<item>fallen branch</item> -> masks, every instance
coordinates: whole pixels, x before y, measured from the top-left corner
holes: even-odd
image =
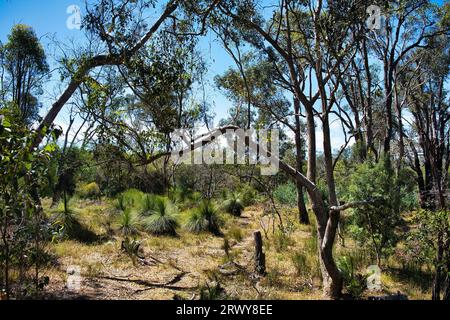
[[[375,201],[371,200],[367,200],[365,201],[357,201],[353,202],[345,203],[339,206],[331,206],[329,209],[334,212],[339,211],[343,211],[350,208],[360,207],[364,206],[371,205],[375,204]]]
[[[109,276],[97,276],[96,278],[115,281],[124,282],[129,282],[148,287],[148,288],[137,290],[134,292],[136,293],[156,288],[161,288],[180,291],[188,291],[197,289],[197,287],[184,287],[172,285],[180,280],[188,273],[183,273],[177,275],[172,279],[164,283],[158,283],[150,282],[145,280],[137,279],[133,279],[117,277]]]

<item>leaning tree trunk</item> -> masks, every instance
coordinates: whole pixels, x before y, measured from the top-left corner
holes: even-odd
[[[300,113],[300,104],[298,99],[294,97],[295,119],[296,124],[295,129],[295,135],[296,157],[296,166],[298,171],[303,174],[303,154],[302,150],[301,129],[301,125],[299,113]],[[297,190],[297,205],[299,213],[299,222],[303,224],[308,224],[310,223],[305,203],[303,188],[302,183],[301,185],[297,180],[296,184]]]
[[[333,246],[335,239],[339,221],[339,211],[333,211],[328,213],[320,193],[319,191],[318,194],[312,197],[313,209],[317,219],[317,229],[318,245],[319,259],[323,284],[323,293],[326,298],[335,299],[340,299],[343,285],[343,278],[333,258]]]
[[[311,207],[316,217],[317,223],[318,248],[320,265],[323,282],[323,293],[326,298],[337,299],[341,296],[342,286],[342,276],[335,263],[332,252],[334,242],[337,230],[339,219],[339,211],[331,211],[329,214],[322,196],[322,194],[315,184],[297,170],[282,161],[279,161],[280,169],[287,173],[297,182],[303,185],[306,189],[311,203]]]

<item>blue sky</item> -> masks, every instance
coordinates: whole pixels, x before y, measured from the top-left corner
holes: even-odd
[[[50,59],[55,51],[54,39],[61,43],[69,43],[73,40],[78,42],[83,40],[83,31],[67,28],[67,21],[70,15],[67,11],[68,6],[77,5],[84,9],[84,0],[0,0],[0,41],[5,42],[13,25],[20,23],[32,26],[45,48],[49,58],[49,62],[52,67],[57,67],[57,63]],[[221,46],[215,39],[213,35],[209,34],[201,39],[199,48],[208,65],[208,73],[206,81],[207,101],[211,104],[216,115],[216,122],[227,115],[227,111],[231,104],[226,98],[214,85],[214,76],[222,73],[234,64],[232,60]],[[45,114],[51,104],[62,90],[58,72],[54,72],[52,78],[45,86],[43,95],[40,100],[45,104],[40,114]],[[331,126],[333,148],[338,149],[343,143],[343,137],[340,126],[336,120]],[[68,119],[67,108],[61,112],[56,121],[63,129],[67,127]],[[317,132],[317,140],[318,150],[322,149],[322,133],[319,126]],[[434,2],[442,4],[442,0]]]
[[[50,59],[55,49],[54,40],[64,43],[68,43],[73,40],[79,42],[83,40],[83,30],[71,29],[67,28],[67,21],[70,16],[67,12],[67,8],[72,5],[78,5],[83,12],[84,4],[84,0],[47,0],[43,1],[29,0],[0,0],[0,41],[5,42],[10,31],[13,25],[18,24],[24,24],[32,26],[44,46],[48,56]],[[230,103],[219,90],[215,88],[213,81],[215,75],[223,73],[226,69],[232,65],[232,61],[225,51],[215,39],[210,35],[203,37],[199,45],[200,49],[208,64],[208,73],[206,81],[207,101],[211,104],[216,115],[216,121],[226,116]],[[44,105],[41,114],[45,114],[54,99],[60,91],[60,86],[58,72],[54,72],[52,78],[45,86],[43,95],[41,99]],[[68,122],[68,117],[67,110],[63,110],[55,122],[65,128]],[[56,61],[49,59],[49,62],[52,67],[57,68]]]

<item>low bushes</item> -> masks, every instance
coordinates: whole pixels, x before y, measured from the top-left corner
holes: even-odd
[[[93,182],[85,184],[79,185],[76,189],[75,193],[82,199],[100,199],[101,195],[101,192],[99,187],[96,182]]]
[[[220,226],[222,223],[217,210],[211,202],[207,201],[203,201],[198,208],[196,208],[190,211],[189,214],[188,220],[186,224],[186,228],[191,232],[198,233],[203,231],[207,231],[217,235],[221,235]]]

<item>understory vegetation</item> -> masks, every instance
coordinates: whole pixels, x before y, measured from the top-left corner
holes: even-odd
[[[61,42],[36,34],[34,27],[16,23],[0,40],[0,92],[0,299],[419,299],[450,300],[450,102],[449,97],[450,52],[450,3],[431,1],[374,1],[383,17],[374,17],[362,1],[182,0],[97,0],[87,1],[78,40]],[[76,289],[71,282],[76,276],[80,283]]]

